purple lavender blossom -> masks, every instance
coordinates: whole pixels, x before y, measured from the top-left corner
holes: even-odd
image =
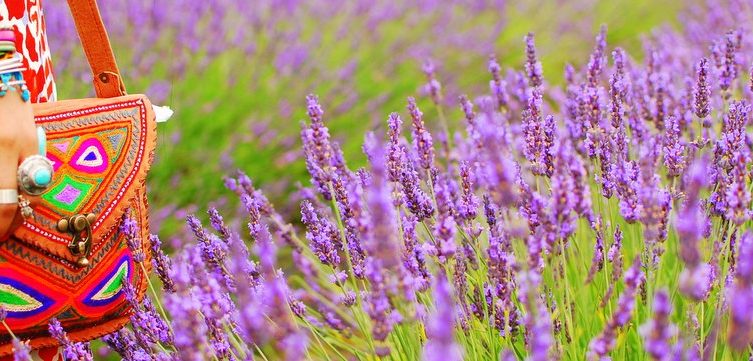
[[[435,312],[430,317],[427,327],[427,336],[428,340],[423,351],[422,360],[427,361],[446,361],[463,360],[461,347],[454,341],[455,309],[451,288],[446,276],[441,271],[435,279],[433,290],[433,295],[435,306]]]
[[[301,138],[303,142],[303,149],[307,168],[312,178],[312,182],[325,199],[331,199],[328,186],[331,173],[333,151],[328,128],[323,124],[323,111],[316,96],[311,95],[307,97],[308,107],[308,114],[310,121],[310,126],[302,125]]]
[[[367,141],[366,149],[371,163],[372,178],[366,194],[366,203],[370,213],[370,223],[375,226],[370,230],[364,242],[366,251],[369,255],[366,261],[366,277],[371,284],[371,291],[367,297],[366,311],[372,319],[373,330],[373,337],[378,341],[384,341],[394,325],[399,319],[400,315],[393,307],[390,301],[390,297],[395,297],[401,289],[409,287],[405,280],[406,272],[400,257],[399,244],[396,238],[397,233],[396,218],[390,199],[390,191],[386,181],[387,175],[385,147],[376,140],[372,134]]]
[[[596,38],[596,42],[589,61],[587,71],[588,79],[588,83],[592,88],[597,84],[599,76],[600,76],[606,64],[606,32],[607,30],[605,25],[601,25],[599,33]]]
[[[129,216],[125,216],[122,223],[120,225],[120,231],[124,236],[126,240],[128,246],[136,262],[140,263],[145,260],[145,255],[141,244],[141,240],[139,227],[135,220]]]
[[[433,62],[429,60],[430,61],[426,61],[422,67],[423,72],[427,78],[427,83],[425,87],[435,105],[440,105],[442,102],[441,84],[436,78],[436,68]]]
[[[709,115],[711,111],[710,104],[710,100],[711,92],[708,79],[709,75],[709,70],[708,59],[704,58],[699,61],[697,68],[697,80],[694,92],[694,107],[695,115],[701,120],[704,127],[710,127],[711,123],[706,121],[706,119]]]
[[[346,185],[339,176],[333,176],[333,184],[335,193],[335,197],[345,228],[345,235],[347,247],[354,275],[359,278],[364,278],[364,266],[365,254],[360,239],[361,235],[367,232],[369,227],[363,214],[363,189],[357,182],[351,181]]]
[[[403,148],[400,163],[400,172],[399,176],[403,199],[402,203],[421,221],[432,216],[435,210],[433,203],[430,197],[421,187],[420,177],[413,163],[407,159],[405,150]]]
[[[645,349],[653,359],[658,361],[665,360],[670,356],[672,349],[671,341],[677,333],[677,328],[669,320],[672,308],[667,290],[662,289],[655,293],[653,305],[653,317],[640,327],[640,333],[644,340]]]
[[[543,175],[548,174],[549,167],[545,163],[545,157],[549,154],[549,165],[551,165],[551,142],[547,137],[547,133],[552,136],[551,126],[554,120],[548,117],[546,126],[542,117],[542,93],[536,88],[534,88],[529,99],[525,110],[523,114],[523,134],[525,142],[525,148],[524,153],[529,162],[533,165],[533,173]]]
[[[460,167],[460,173],[462,189],[462,196],[461,196],[457,206],[457,213],[459,218],[468,221],[475,219],[477,215],[479,204],[478,197],[474,194],[473,179],[470,174],[473,172],[472,167],[468,162],[461,162]]]
[[[49,322],[49,332],[52,337],[58,341],[63,348],[63,356],[67,359],[81,361],[93,361],[93,356],[88,343],[83,343],[71,342],[59,321],[55,318],[52,318]]]
[[[735,277],[736,281],[731,291],[730,298],[730,330],[728,333],[728,341],[730,346],[737,350],[741,350],[747,348],[753,341],[753,315],[750,311],[753,300],[753,234],[749,231],[743,235],[740,241],[739,260]]]
[[[337,269],[340,264],[340,258],[338,250],[342,249],[342,243],[338,229],[327,217],[321,217],[309,200],[301,203],[302,222],[307,226],[306,238],[310,241],[312,251],[316,254],[320,261],[325,264]]]
[[[158,236],[154,235],[150,235],[150,246],[152,258],[151,258],[153,267],[162,283],[164,291],[170,293],[175,292],[175,286],[173,281],[170,277],[171,269],[172,267],[170,258],[165,254],[162,248],[162,244]]]
[[[737,78],[738,56],[737,52],[740,50],[742,34],[737,31],[729,31],[724,38],[723,61],[719,78],[719,86],[725,94],[732,86],[732,82]]]
[[[427,129],[424,123],[423,114],[419,109],[414,98],[408,98],[408,107],[412,120],[412,130],[413,146],[419,157],[419,164],[425,171],[429,171],[434,168],[435,157],[434,152],[432,136]]]
[[[210,218],[210,222],[212,226],[219,234],[221,238],[226,243],[230,237],[230,229],[226,225],[222,216],[216,208],[212,207],[207,211]]]
[[[389,180],[392,182],[399,182],[402,164],[405,151],[400,142],[400,137],[402,120],[397,113],[391,113],[388,120],[389,149],[388,150],[388,170]]]
[[[491,92],[496,100],[497,109],[502,109],[507,107],[510,100],[509,95],[506,88],[508,83],[501,77],[500,72],[501,68],[495,57],[491,56],[488,63],[488,69],[492,76],[489,85]]]
[[[449,181],[443,177],[438,179],[435,185],[435,196],[437,200],[438,209],[437,216],[437,221],[433,231],[436,241],[437,254],[441,262],[446,262],[455,255],[457,248],[455,240],[456,230],[457,225],[454,214],[452,196]]]
[[[551,180],[551,197],[549,211],[550,209],[550,224],[553,229],[550,237],[555,237],[551,240],[559,240],[564,242],[575,231],[575,221],[574,212],[577,200],[575,198],[576,194],[574,181],[572,175],[567,167],[570,163],[573,156],[571,148],[567,141],[559,144],[557,152],[557,157],[555,161],[555,172]]]
[[[412,274],[414,286],[418,291],[424,291],[429,287],[432,276],[427,267],[427,255],[423,246],[419,242],[416,231],[417,220],[414,216],[403,215],[401,223],[402,225],[404,244],[404,251],[402,255],[405,269]]]
[[[732,165],[732,169],[729,174],[730,182],[727,188],[725,196],[727,206],[725,217],[734,223],[739,226],[751,218],[751,212],[750,208],[751,200],[751,194],[748,180],[750,179],[749,175],[748,166],[750,162],[750,157],[745,153],[741,151],[737,151],[733,154]]]
[[[526,44],[526,61],[525,68],[530,87],[540,87],[543,82],[543,73],[541,64],[537,58],[534,40],[534,33],[528,33],[524,39]]]
[[[591,264],[586,281],[587,284],[591,282],[599,271],[601,271],[604,266],[604,262],[605,258],[603,236],[601,232],[597,232],[596,237],[596,241],[594,247],[594,253],[592,259]]]
[[[617,330],[627,324],[632,317],[636,294],[644,281],[644,275],[641,269],[642,265],[640,258],[636,258],[631,267],[625,272],[625,287],[618,301],[618,306],[614,314],[600,334],[589,343],[587,358],[590,360],[603,360],[615,346],[615,339]]]
[[[31,351],[28,343],[22,342],[17,337],[12,338],[13,356],[13,361],[32,361],[32,357],[30,353]]]
[[[667,118],[665,128],[665,132],[663,149],[664,153],[664,164],[667,169],[667,174],[671,177],[677,177],[682,174],[686,165],[685,148],[680,139],[681,134],[678,119],[673,116]]]

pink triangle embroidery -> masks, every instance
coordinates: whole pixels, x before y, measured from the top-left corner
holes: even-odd
[[[95,138],[89,138],[80,144],[78,149],[71,159],[74,162],[69,164],[76,170],[87,173],[102,173],[107,169],[109,160],[106,151],[99,140]]]
[[[55,143],[52,145],[61,152],[65,154],[70,144],[70,141],[65,141],[67,142]]]

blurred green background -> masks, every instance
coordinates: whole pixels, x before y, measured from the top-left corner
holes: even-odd
[[[461,119],[456,99],[459,94],[479,95],[487,91],[490,76],[486,69],[489,54],[495,54],[503,66],[522,71],[525,52],[523,36],[533,31],[547,82],[561,84],[564,65],[585,66],[600,24],[608,24],[608,45],[625,47],[635,59],[642,59],[641,39],[659,26],[676,26],[683,3],[679,1],[659,2],[644,0],[622,1],[448,1],[433,5],[428,2],[395,5],[389,2],[294,2],[280,7],[263,2],[211,1],[204,8],[188,0],[142,1],[109,0],[100,4],[110,31],[113,44],[130,93],[146,92],[158,104],[170,105],[176,111],[169,123],[159,125],[159,148],[149,183],[155,233],[170,235],[180,229],[186,212],[203,213],[208,205],[232,208],[222,177],[243,169],[283,211],[283,200],[300,182],[308,186],[303,160],[299,156],[299,123],[305,116],[305,96],[310,93],[318,94],[325,110],[325,118],[334,138],[341,142],[348,160],[356,166],[364,159],[359,149],[366,129],[379,129],[391,111],[405,112],[406,97],[416,95],[431,128],[437,112],[421,89],[426,80],[420,66],[429,58],[437,65],[437,76],[446,95],[445,111],[453,122]],[[49,40],[57,65],[58,90],[60,99],[91,95],[84,59],[64,9],[46,8],[50,30]]]

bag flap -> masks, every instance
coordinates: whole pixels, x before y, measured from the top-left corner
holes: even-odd
[[[14,232],[15,237],[61,258],[74,262],[79,258],[71,253],[69,245],[73,237],[70,233],[61,232],[56,228],[59,220],[75,215],[95,214],[95,221],[91,224],[92,244],[96,245],[117,226],[140,189],[144,189],[147,172],[151,164],[156,144],[156,122],[151,103],[145,95],[129,95],[121,97],[66,100],[32,105],[37,125],[43,127],[47,134],[47,157],[52,160],[55,172],[51,184],[45,193],[37,197],[28,197],[34,210],[34,216],[26,220]]]

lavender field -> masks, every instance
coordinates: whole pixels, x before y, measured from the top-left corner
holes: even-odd
[[[85,344],[66,344],[70,359],[193,360],[753,360],[753,246],[751,105],[753,101],[753,4],[740,1],[685,2],[681,4],[566,2],[447,1],[261,2],[234,0],[112,1],[101,5],[129,87],[177,110],[173,119],[159,129],[161,142],[151,180],[153,276],[149,298],[139,303],[130,289],[122,290],[137,310],[127,328],[93,343],[93,356]],[[87,95],[86,71],[66,9],[51,8],[46,12],[62,98]]]

